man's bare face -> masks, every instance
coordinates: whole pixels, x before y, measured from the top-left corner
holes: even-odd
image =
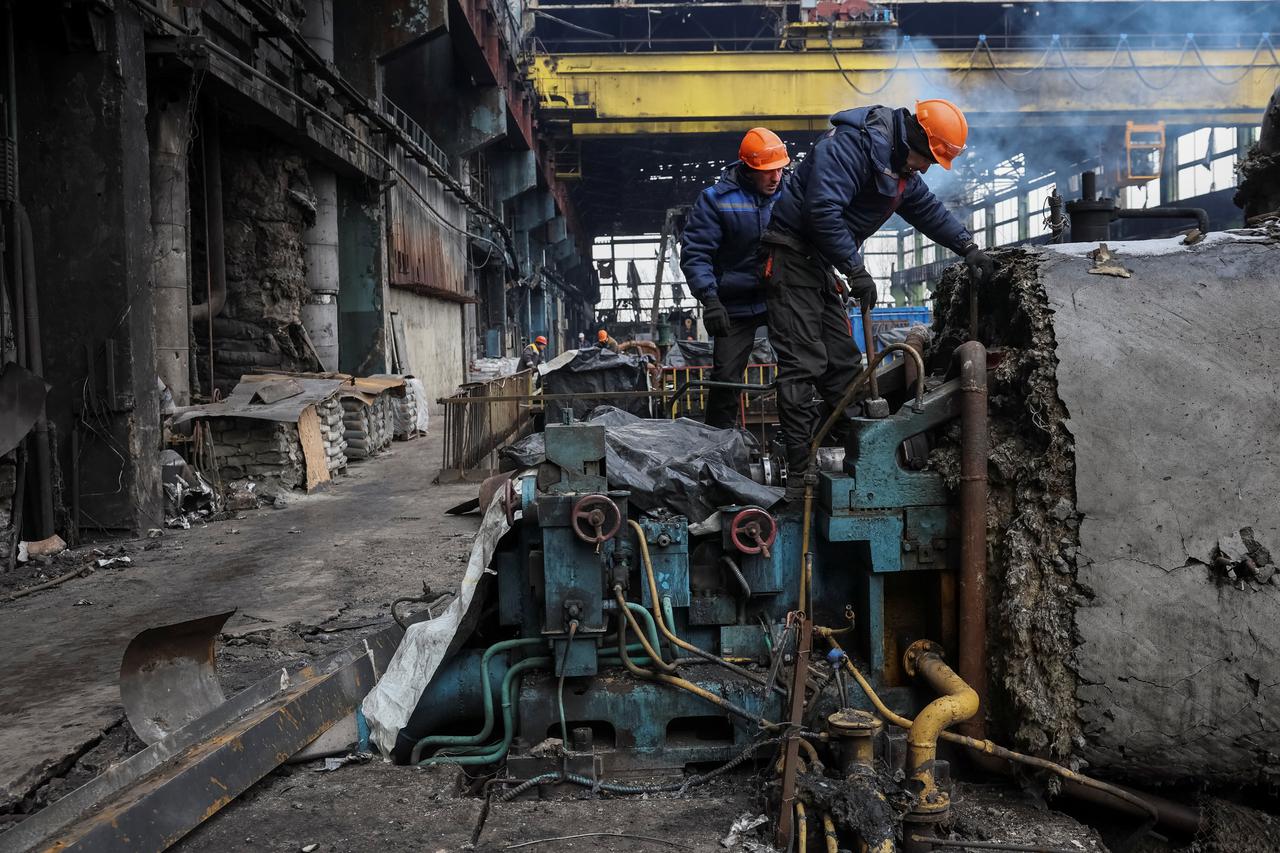
[[[926,157],[914,151],[909,151],[903,171],[908,174],[923,173],[927,172],[933,161]]]
[[[771,196],[778,190],[783,172],[782,168],[770,170],[758,170],[747,168],[745,170],[755,190],[760,194],[766,196]]]

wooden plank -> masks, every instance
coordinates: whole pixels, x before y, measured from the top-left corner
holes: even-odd
[[[306,477],[305,489],[308,493],[321,484],[330,481],[330,477],[318,413],[314,405],[307,407],[301,414],[298,424],[299,437],[303,452]]]

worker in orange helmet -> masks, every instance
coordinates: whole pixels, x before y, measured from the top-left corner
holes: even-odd
[[[748,131],[740,144],[738,161],[725,168],[716,183],[702,191],[688,216],[681,241],[681,268],[693,294],[704,304],[703,323],[713,342],[713,364],[710,379],[721,382],[742,382],[758,329],[766,323],[766,295],[758,272],[760,239],[769,221],[773,206],[785,179],[784,168],[791,162],[785,144],[773,131],[759,126]],[[737,421],[739,391],[715,387],[708,393],[704,422],[718,428],[729,428]]]
[[[619,352],[619,343],[604,329],[600,329],[597,334],[597,345],[602,350],[606,349],[615,352]]]
[[[539,335],[524,348],[517,365],[517,370],[523,370],[535,368],[543,361],[543,353],[548,343],[546,336]]]
[[[769,229],[762,237],[764,248],[762,270],[768,306],[770,338],[778,359],[777,379],[780,426],[788,464],[788,500],[802,495],[810,444],[822,412],[814,397],[815,387],[828,409],[835,406],[856,374],[861,360],[853,341],[845,294],[849,293],[868,309],[877,302],[877,284],[864,266],[860,248],[895,212],[933,241],[961,255],[979,286],[991,276],[993,265],[966,227],[946,210],[920,177],[935,163],[947,170],[964,150],[969,127],[961,110],[948,100],[932,99],[917,102],[915,111],[876,106],[847,110],[830,117],[833,127],[816,142],[812,152],[794,172],[775,205]],[[847,420],[834,435],[839,440],[847,434]]]

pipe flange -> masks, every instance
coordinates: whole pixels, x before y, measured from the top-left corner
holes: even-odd
[[[943,647],[934,641],[923,639],[912,643],[903,655],[903,666],[909,676],[915,677],[917,673],[917,666],[920,660],[928,654],[934,654],[941,658],[945,658],[945,651]]]
[[[932,794],[923,797],[914,804],[910,812],[903,817],[904,823],[917,824],[936,824],[941,823],[948,819],[951,804],[949,795],[941,790],[935,790]]]
[[[847,708],[831,714],[827,719],[828,725],[832,733],[839,737],[856,737],[875,736],[883,727],[883,721],[870,712],[859,709]]]

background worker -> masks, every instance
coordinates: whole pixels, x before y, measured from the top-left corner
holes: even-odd
[[[602,350],[606,349],[615,352],[619,352],[619,343],[604,329],[600,329],[597,334],[597,346]]]
[[[831,117],[833,128],[816,142],[812,154],[795,170],[774,207],[770,227],[762,239],[765,249],[763,272],[769,316],[770,339],[778,358],[778,392],[780,424],[788,462],[788,499],[803,494],[802,474],[821,410],[814,398],[815,387],[828,407],[834,407],[857,372],[859,361],[843,296],[846,289],[868,309],[876,304],[877,284],[864,266],[859,247],[895,212],[927,237],[962,256],[979,286],[991,275],[992,261],[974,242],[972,235],[929,190],[921,176],[934,162],[949,170],[967,140],[967,122],[962,112],[948,100],[934,99],[917,102],[915,115],[907,109],[875,106],[844,111]],[[845,278],[847,285],[833,274],[833,268]]]
[[[765,291],[759,275],[759,242],[768,224],[774,201],[784,182],[784,168],[791,162],[781,138],[766,128],[753,128],[744,136],[739,149],[739,160],[726,168],[716,183],[702,191],[688,216],[681,244],[681,268],[692,292],[704,305],[704,324],[713,341],[713,365],[710,377],[714,381],[741,382],[753,347],[756,329],[767,322]],[[707,399],[705,421],[710,427],[729,428],[737,421],[739,393],[728,389],[711,389]]]
[[[517,365],[517,370],[520,371],[537,367],[543,360],[543,348],[545,348],[548,342],[546,337],[539,335],[524,348]]]

